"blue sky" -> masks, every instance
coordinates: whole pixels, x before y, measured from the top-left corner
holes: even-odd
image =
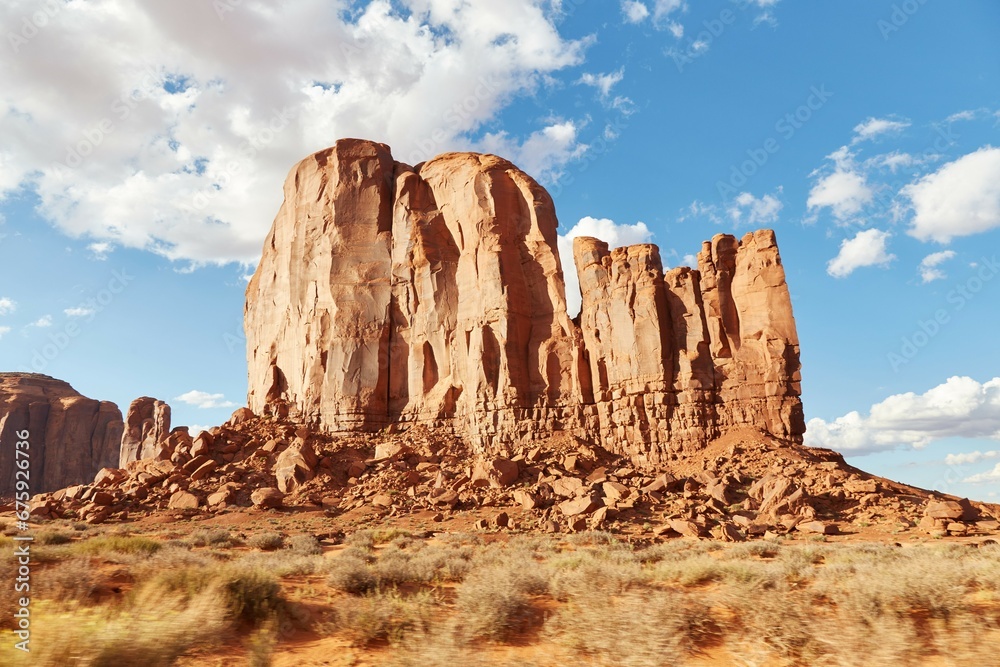
[[[382,2],[300,2],[280,10],[252,1],[145,3],[111,0],[93,3],[32,0],[4,3],[0,22],[0,369],[40,371],[69,381],[82,393],[122,405],[143,394],[170,401],[177,424],[212,425],[223,420],[246,396],[242,319],[243,291],[280,200],[283,177],[296,160],[347,135],[389,142],[397,159],[413,163],[447,150],[483,150],[507,156],[541,180],[555,197],[564,248],[573,234],[596,234],[615,244],[653,240],[669,265],[684,264],[712,234],[775,228],[788,276],[801,340],[808,443],[840,449],[857,466],[909,483],[994,500],[1000,483],[1000,361],[995,332],[1000,330],[1000,60],[1000,4],[842,0],[836,3],[794,3],[786,0],[470,3],[445,0]]]

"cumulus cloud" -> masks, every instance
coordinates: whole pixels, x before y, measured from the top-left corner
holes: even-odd
[[[931,253],[922,259],[919,269],[923,283],[927,283],[946,278],[944,271],[937,267],[941,264],[955,257],[956,253],[953,250]]]
[[[93,308],[81,307],[74,307],[63,310],[65,315],[72,318],[78,318],[91,316],[96,312]]]
[[[865,172],[856,165],[853,154],[845,146],[826,157],[833,162],[833,169],[820,177],[810,191],[807,201],[807,208],[812,211],[829,208],[836,219],[841,222],[845,222],[858,215],[874,198],[874,189],[868,184]]]
[[[500,155],[512,161],[525,171],[544,183],[554,182],[560,178],[567,163],[582,156],[590,147],[586,144],[580,143],[578,139],[579,127],[572,121],[555,122],[533,133],[524,141],[520,142],[505,132],[487,133],[479,143],[479,148],[484,151]]]
[[[558,248],[566,285],[567,311],[572,318],[579,313],[581,305],[581,296],[578,276],[573,256],[573,239],[580,236],[588,236],[597,238],[609,244],[611,248],[649,242],[653,235],[644,222],[638,222],[632,225],[616,223],[609,219],[599,219],[588,216],[583,218],[564,235],[558,236]]]
[[[779,213],[783,207],[783,203],[774,195],[766,194],[759,198],[748,192],[742,192],[734,199],[732,204],[727,209],[727,213],[732,221],[737,224],[745,223],[750,225],[769,224],[777,221]],[[777,191],[780,195],[781,188]]]
[[[964,483],[977,483],[1000,482],[1000,462],[991,470],[986,472],[973,475],[964,479]]]
[[[945,459],[946,465],[973,465],[988,459],[1000,458],[1000,451],[993,450],[984,452],[976,450],[972,452],[955,454],[948,454]]]
[[[887,252],[887,243],[891,233],[872,228],[857,233],[853,238],[844,240],[841,244],[839,254],[827,264],[827,273],[836,278],[843,278],[848,276],[860,267],[875,266],[887,267],[896,256]]]
[[[834,449],[849,454],[860,455],[906,447],[922,448],[937,440],[948,438],[985,438],[1000,440],[1000,376],[981,384],[972,378],[956,376],[922,394],[908,393],[894,395],[871,407],[867,416],[854,411],[829,422],[816,418],[809,420],[805,440],[807,445]]]
[[[193,390],[180,395],[174,399],[201,409],[229,408],[237,405],[233,402],[225,400],[225,396],[221,393],[213,394],[197,390]]]
[[[17,302],[8,297],[2,297],[0,300],[0,316],[6,315],[14,312],[17,308]]]
[[[624,0],[621,4],[622,15],[627,23],[637,24],[642,22],[650,16],[649,8],[644,3],[633,0]]]
[[[919,240],[949,243],[953,238],[967,236],[1000,228],[1000,148],[986,146],[942,166],[937,170],[904,187],[901,193],[909,199],[913,214],[908,233]]]
[[[199,262],[254,261],[282,196],[281,183],[294,161],[347,135],[389,142],[399,160],[414,163],[448,150],[475,148],[483,126],[520,95],[530,95],[562,69],[580,64],[588,41],[563,39],[555,26],[559,13],[552,3],[518,0],[496,3],[463,3],[440,0],[374,0],[363,5],[345,0],[301,0],[276,11],[268,2],[214,3],[197,0],[144,3],[128,0],[58,3],[30,0],[0,5],[0,23],[20,27],[23,18],[51,3],[59,8],[32,38],[0,52],[0,132],[6,138],[0,152],[0,196],[25,186],[40,198],[38,211],[64,233],[98,243],[151,250],[169,258]],[[534,159],[544,167],[580,153],[560,140],[558,125],[506,139],[522,153],[533,154],[550,146],[563,154]]]
[[[888,134],[896,134],[910,126],[910,122],[906,120],[897,120],[885,118],[877,118],[871,117],[854,127],[855,136],[852,141],[854,143],[872,139]]]
[[[7,326],[0,326],[0,340],[2,340],[5,335],[11,331],[11,327]]]
[[[33,322],[28,325],[29,327],[42,328],[50,328],[53,324],[53,319],[51,315],[44,315],[37,320]]]

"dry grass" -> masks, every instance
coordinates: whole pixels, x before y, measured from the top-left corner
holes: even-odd
[[[377,664],[448,666],[471,664],[568,664],[642,666],[697,664],[705,651],[735,665],[836,666],[908,666],[936,660],[938,664],[971,667],[993,664],[1000,653],[1000,547],[969,548],[930,543],[905,547],[788,541],[731,545],[679,539],[648,548],[636,548],[601,532],[566,536],[512,536],[505,542],[485,543],[476,535],[441,535],[430,540],[393,530],[357,532],[348,538],[348,548],[326,558],[314,537],[301,533],[284,540],[276,533],[254,536],[273,545],[279,538],[286,548],[273,550],[192,549],[192,545],[220,548],[231,544],[229,531],[209,528],[165,542],[141,535],[113,533],[39,546],[49,560],[36,571],[35,605],[36,651],[28,664],[10,651],[11,636],[0,631],[0,664],[169,665],[197,650],[213,656],[222,642],[244,647],[243,663],[264,667],[280,652],[288,620],[300,626],[307,622],[287,600],[307,601],[313,610],[312,629],[347,641]],[[131,583],[128,594],[114,604],[96,604],[93,591],[108,575],[107,561]],[[14,570],[9,556],[0,561],[0,575],[11,580]],[[529,657],[514,651],[534,645]],[[5,593],[0,605],[14,604]]]

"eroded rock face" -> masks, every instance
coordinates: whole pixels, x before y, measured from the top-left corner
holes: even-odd
[[[157,458],[159,446],[167,440],[170,435],[171,413],[169,405],[162,401],[149,397],[139,397],[131,403],[125,419],[125,427],[120,446],[119,467],[123,468],[132,461]]]
[[[14,494],[16,479],[15,442],[21,439],[16,434],[26,430],[30,433],[29,463],[30,491],[34,494],[92,481],[101,468],[116,468],[123,429],[122,413],[114,403],[98,401],[82,396],[67,383],[44,375],[15,373],[0,373],[0,457],[0,495]]]
[[[246,321],[250,383],[249,406],[257,414],[274,413],[330,431],[374,430],[417,423],[454,428],[482,452],[502,452],[508,445],[562,429],[601,441],[607,448],[653,464],[682,447],[701,446],[731,427],[750,424],[779,436],[798,439],[804,429],[798,394],[798,346],[788,292],[772,231],[756,232],[741,241],[719,234],[699,254],[699,269],[679,268],[664,273],[657,248],[647,244],[612,250],[596,239],[576,239],[575,251],[584,304],[578,325],[566,315],[563,277],[556,246],[557,219],[549,193],[512,164],[495,156],[453,152],[413,167],[394,161],[387,146],[359,140],[343,140],[295,166],[285,184],[285,200],[265,244],[262,261],[247,290]]]

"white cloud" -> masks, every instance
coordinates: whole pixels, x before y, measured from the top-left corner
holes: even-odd
[[[0,326],[0,340],[8,333],[11,331],[11,327],[7,326]]]
[[[624,0],[621,4],[621,8],[624,18],[627,23],[637,24],[642,22],[650,16],[649,8],[644,3],[632,0]]]
[[[869,186],[865,174],[855,165],[854,156],[845,146],[826,157],[834,163],[833,171],[820,178],[810,191],[807,201],[808,210],[829,208],[836,219],[841,222],[848,221],[862,211],[864,207],[874,200],[874,190]]]
[[[854,127],[855,136],[852,141],[852,143],[873,139],[886,134],[895,134],[910,126],[910,122],[905,120],[896,120],[885,118],[877,118],[871,117]]]
[[[607,99],[612,88],[624,78],[624,68],[620,68],[617,72],[611,72],[604,74],[584,73],[579,80],[578,83],[596,88],[599,92],[602,99]]]
[[[895,255],[887,253],[887,241],[892,234],[874,228],[858,232],[853,238],[844,240],[841,244],[839,254],[827,264],[827,273],[836,278],[843,278],[848,276],[855,270],[862,267],[873,266],[887,267],[890,262],[895,259]]]
[[[17,302],[13,300],[8,297],[2,297],[0,300],[0,316],[6,315],[14,312],[17,308]]]
[[[53,324],[53,320],[51,315],[45,315],[37,320],[27,325],[31,327],[42,328],[50,328]]]
[[[81,307],[67,308],[63,311],[66,316],[74,318],[87,317],[92,315],[96,312],[93,308]]]
[[[520,143],[504,132],[485,135],[478,145],[479,149],[499,155],[512,161],[529,174],[545,184],[557,181],[561,175],[566,164],[584,154],[589,146],[578,141],[579,129],[572,120],[554,123],[531,134],[527,139]]]
[[[677,39],[680,39],[684,34],[684,28],[682,24],[675,22],[669,22],[666,27],[669,32]]]
[[[923,283],[928,283],[937,280],[946,278],[946,274],[941,269],[937,268],[942,263],[955,257],[956,252],[949,250],[932,253],[926,256],[921,262],[920,267],[920,271]]]
[[[685,254],[682,259],[683,265],[693,268],[697,268],[698,264],[698,261],[696,256],[692,254]]]
[[[653,20],[656,25],[661,25],[664,20],[669,18],[672,14],[685,11],[687,7],[685,0],[655,0],[653,12]]]
[[[651,241],[652,233],[642,221],[632,225],[624,224],[619,225],[609,219],[598,219],[588,216],[583,218],[564,235],[558,236],[558,248],[566,285],[567,313],[574,318],[581,308],[581,296],[578,276],[575,265],[573,253],[573,239],[580,236],[588,236],[597,238],[607,243],[613,248]]]
[[[982,384],[968,377],[951,377],[946,382],[920,395],[911,392],[891,396],[872,406],[867,417],[855,411],[829,422],[816,418],[809,420],[805,439],[806,445],[830,448],[846,453],[859,455],[905,447],[922,448],[937,440],[948,438],[985,438],[1000,440],[1000,376]]]
[[[113,244],[106,242],[95,242],[88,245],[88,248],[95,259],[102,261],[106,260],[108,256],[113,249]]]
[[[750,225],[769,224],[777,221],[779,213],[784,205],[775,195],[767,194],[758,199],[748,192],[742,192],[734,199],[732,204],[727,209],[727,213],[732,221],[737,224],[746,223]],[[781,193],[782,189],[780,187],[777,192]]]
[[[361,7],[346,0],[301,0],[276,11],[270,3],[179,0],[170,3],[106,0],[66,3],[29,42],[0,52],[4,83],[0,90],[0,133],[5,139],[0,155],[0,197],[22,182],[40,198],[39,212],[64,233],[98,243],[151,250],[170,258],[198,262],[255,261],[282,196],[281,185],[292,163],[344,136],[366,137],[390,144],[399,160],[414,163],[441,152],[473,148],[484,125],[519,96],[530,95],[562,69],[580,64],[589,39],[566,40],[557,32],[555,4],[526,0],[468,3],[443,0],[374,0]],[[0,4],[0,24],[15,26],[45,3],[37,0]]]
[[[989,111],[984,108],[980,108],[980,109],[966,110],[954,113],[948,116],[944,121],[950,123],[960,121],[971,121],[982,115],[988,115]]]
[[[1000,482],[1000,462],[993,469],[987,472],[974,475],[964,479],[963,482],[968,483],[977,483]]]
[[[866,161],[867,164],[888,169],[891,173],[895,173],[900,169],[915,166],[922,164],[922,160],[908,153],[897,151],[878,155]]]
[[[237,406],[233,402],[225,400],[224,394],[212,394],[205,392],[196,390],[192,390],[175,398],[177,400],[201,409],[228,408]]]
[[[944,165],[936,171],[904,187],[901,192],[909,200],[914,213],[908,233],[919,240],[949,243],[953,238],[971,235],[1000,228],[1000,148],[986,146]]]
[[[972,452],[946,455],[945,462],[948,465],[974,465],[984,460],[996,458],[1000,457],[1000,451],[993,450],[984,452],[976,450]]]

